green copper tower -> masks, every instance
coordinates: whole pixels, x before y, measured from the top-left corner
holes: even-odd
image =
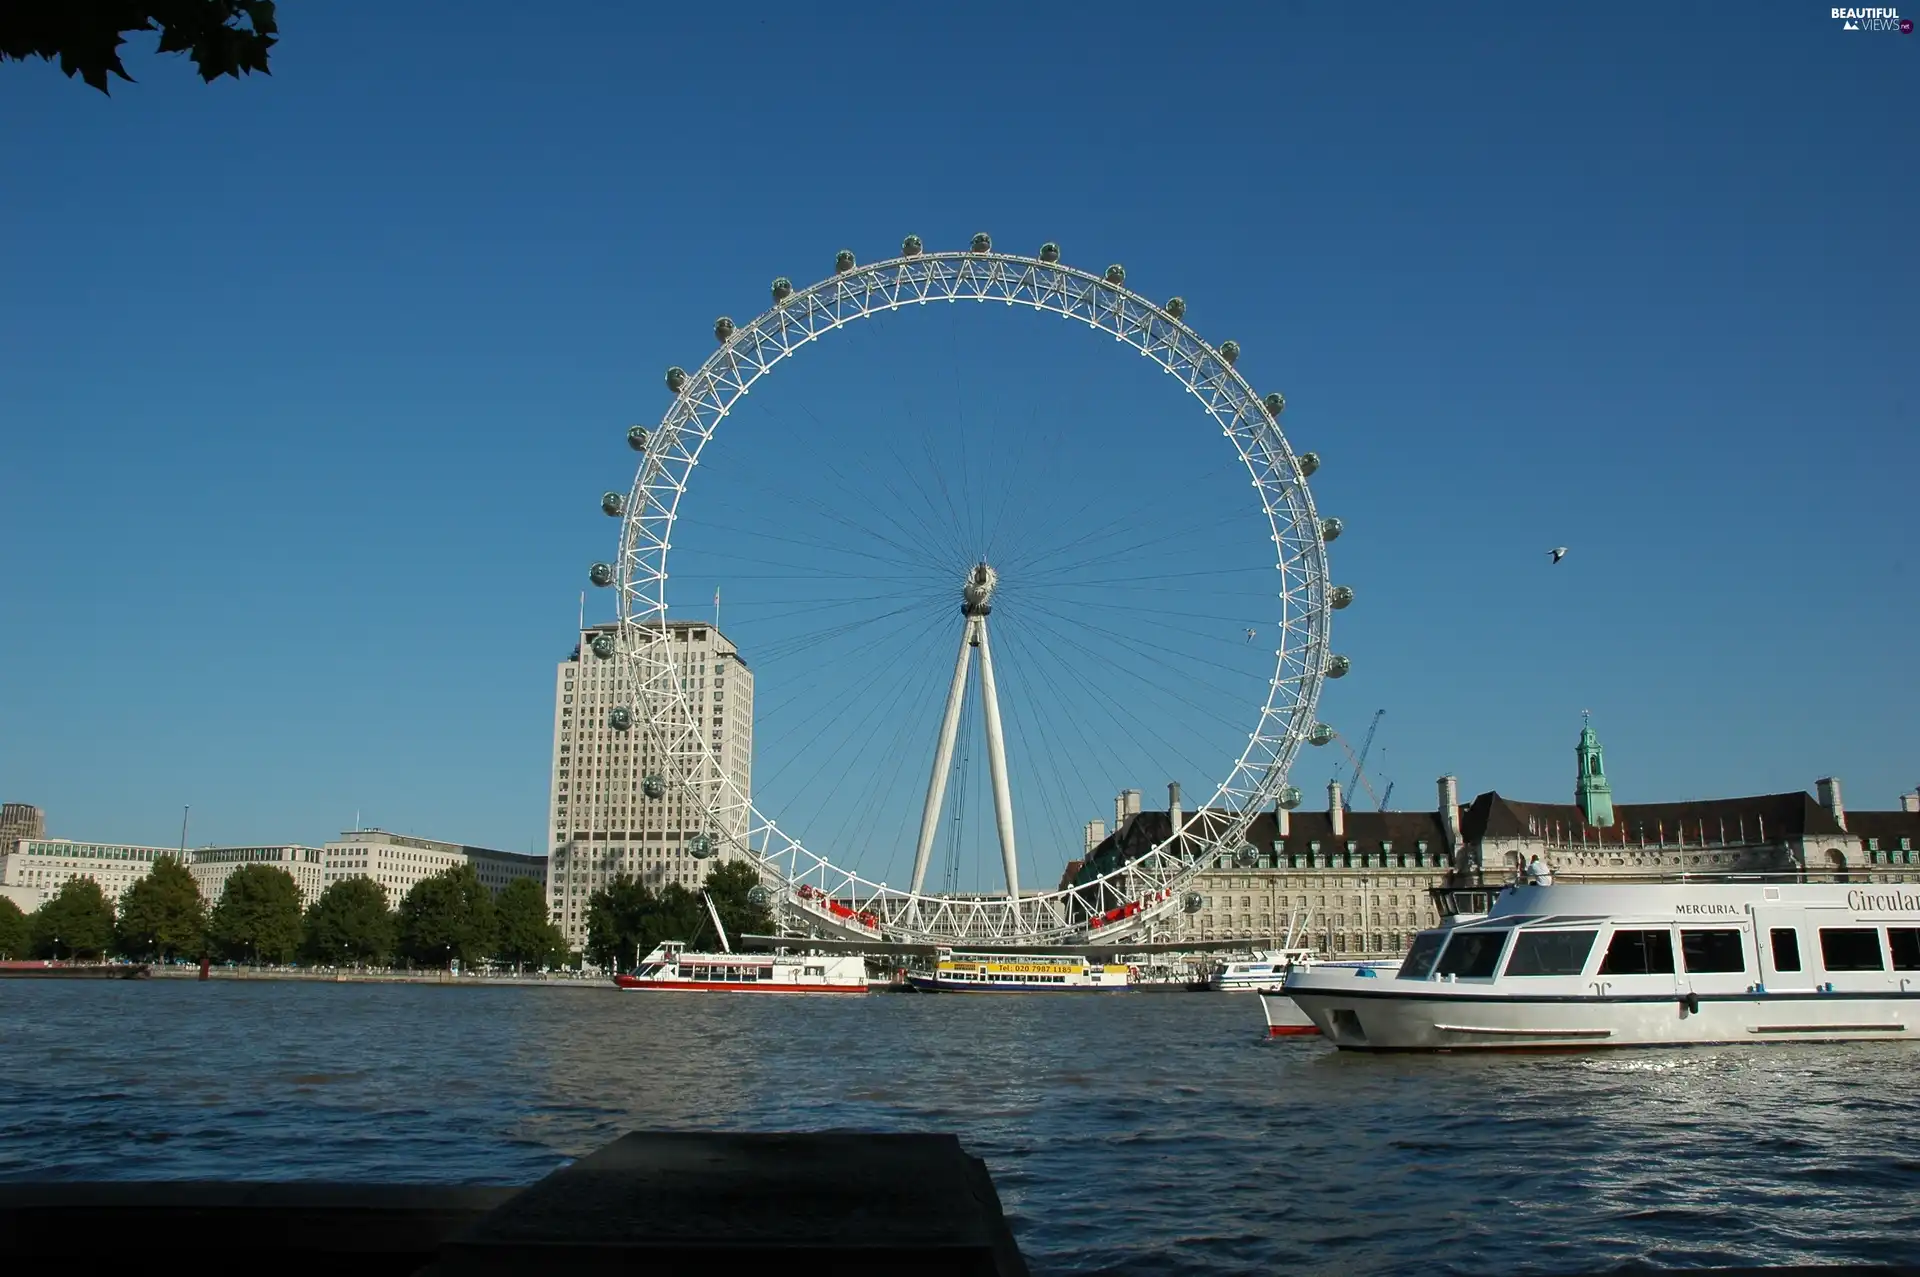
[[[1604,772],[1603,751],[1587,715],[1583,713],[1583,727],[1576,750],[1577,768],[1575,799],[1585,821],[1593,827],[1611,827],[1614,822],[1611,789]]]

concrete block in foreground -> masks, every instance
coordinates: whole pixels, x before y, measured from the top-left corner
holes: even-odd
[[[528,1273],[643,1273],[658,1276],[744,1271],[795,1273],[830,1272],[839,1277],[1027,1277],[985,1163],[966,1154],[954,1135],[832,1133],[766,1134],[710,1133],[632,1133],[518,1193],[446,1240],[428,1273],[435,1277],[476,1277]]]

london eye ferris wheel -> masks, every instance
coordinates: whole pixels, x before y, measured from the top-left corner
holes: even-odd
[[[1237,342],[1210,344],[1188,326],[1182,298],[1157,305],[1129,287],[1119,264],[1095,274],[1066,265],[1051,242],[1030,257],[996,251],[983,233],[965,251],[929,252],[911,235],[895,257],[865,266],[843,249],[830,276],[804,289],[776,278],[769,308],[749,322],[715,321],[716,350],[693,370],[667,369],[670,404],[657,425],[627,432],[640,461],[629,489],[605,493],[602,510],[621,519],[618,557],[592,566],[591,581],[613,592],[617,622],[582,657],[611,664],[622,690],[608,725],[646,744],[648,797],[678,790],[694,813],[691,854],[747,860],[760,875],[763,897],[791,931],[856,940],[1039,945],[1136,937],[1170,913],[1199,906],[1186,888],[1202,868],[1248,856],[1247,828],[1262,811],[1299,806],[1301,794],[1286,778],[1301,746],[1333,738],[1315,717],[1324,679],[1344,676],[1350,661],[1329,648],[1331,613],[1351,603],[1353,590],[1329,583],[1326,546],[1341,534],[1341,521],[1318,514],[1307,483],[1320,461],[1294,449],[1280,428],[1284,397],[1257,393],[1240,370]],[[1236,605],[1250,610],[1233,705],[1206,704],[1208,712],[1238,717],[1238,755],[1222,746],[1200,801],[1127,859],[1042,890],[1021,881],[1021,856],[1064,859],[1061,847],[1021,848],[1019,749],[1045,755],[1054,775],[1091,734],[1049,725],[1038,711],[1054,690],[1024,667],[1004,704],[1009,659],[994,644],[1011,633],[1032,666],[1075,641],[1061,614],[1035,603],[1027,635],[1018,608],[994,611],[1003,598],[1018,602],[1027,579],[1072,584],[1059,565],[1100,560],[1100,528],[1067,527],[1050,568],[1039,552],[956,535],[946,555],[921,554],[905,519],[878,515],[902,558],[874,577],[872,597],[921,619],[926,651],[946,654],[901,672],[900,694],[868,711],[876,730],[892,717],[923,768],[909,786],[903,757],[872,785],[918,800],[887,849],[905,882],[891,882],[774,810],[763,786],[747,787],[724,763],[676,661],[669,605],[669,551],[688,513],[694,472],[760,379],[824,338],[867,320],[965,301],[1053,314],[1145,357],[1172,378],[1231,448],[1245,499],[1218,513],[1246,553],[1231,568],[1253,583]],[[963,892],[927,881],[944,832],[961,818],[956,794],[971,781],[993,813],[976,824],[998,855],[994,889]],[[1115,651],[1137,655],[1134,677],[1177,679],[1148,631],[1103,624]],[[838,528],[853,530],[836,550],[880,562],[890,553],[858,530],[857,514],[813,502]],[[952,509],[951,468],[929,453],[927,489]],[[1180,517],[1149,510],[1102,526],[1113,534]],[[836,620],[847,608],[824,595],[810,607]],[[938,713],[938,725],[904,714],[909,703]],[[1065,668],[1052,683],[1087,682],[1078,668]],[[795,643],[816,652],[827,629]],[[1007,723],[1030,727],[1009,743]]]

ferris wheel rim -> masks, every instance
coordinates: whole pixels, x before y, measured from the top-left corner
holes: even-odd
[[[647,441],[621,513],[621,545],[616,574],[619,652],[650,734],[676,781],[686,784],[693,757],[704,774],[712,759],[687,694],[671,671],[667,558],[681,499],[703,448],[754,382],[819,337],[875,315],[929,302],[1001,301],[1073,318],[1122,340],[1175,376],[1225,432],[1252,478],[1275,548],[1282,643],[1255,730],[1220,782],[1169,837],[1136,858],[1082,884],[1015,897],[955,897],[895,888],[834,864],[785,831],[738,788],[723,765],[700,777],[717,796],[702,808],[710,828],[739,817],[743,829],[726,839],[785,890],[780,904],[815,923],[852,928],[885,914],[885,938],[950,943],[960,940],[1062,940],[1088,934],[1099,903],[1126,896],[1134,902],[1108,935],[1143,925],[1181,906],[1183,888],[1231,844],[1237,853],[1252,819],[1280,797],[1298,747],[1308,741],[1330,654],[1330,585],[1322,523],[1298,459],[1272,411],[1236,368],[1236,344],[1210,345],[1176,313],[1125,287],[1116,267],[1103,277],[1055,261],[987,250],[910,253],[863,266],[844,261],[833,274],[802,290],[777,280],[774,304],[745,325],[716,322],[717,350],[694,371],[668,370],[673,400]],[[814,916],[845,897],[853,900],[854,915]]]

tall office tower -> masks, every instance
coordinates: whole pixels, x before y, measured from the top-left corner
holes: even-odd
[[[660,799],[647,798],[643,781],[649,773],[668,775],[662,760],[655,759],[640,713],[624,733],[610,726],[612,710],[635,707],[624,661],[598,659],[591,646],[595,636],[617,632],[616,624],[587,626],[571,656],[557,667],[550,799],[548,901],[551,915],[573,949],[585,946],[590,895],[624,873],[657,890],[674,883],[696,890],[711,867],[737,854],[731,842],[745,834],[745,811],[731,812],[722,828],[702,821],[706,803],[672,785]],[[692,702],[695,722],[717,765],[745,795],[751,796],[754,676],[732,643],[706,622],[669,621],[674,666]],[[694,838],[703,832],[714,838],[720,851],[713,859],[697,860],[688,850]]]
[[[7,854],[15,851],[15,844],[23,839],[38,840],[46,838],[44,812],[36,806],[24,803],[0,803],[0,854]]]

